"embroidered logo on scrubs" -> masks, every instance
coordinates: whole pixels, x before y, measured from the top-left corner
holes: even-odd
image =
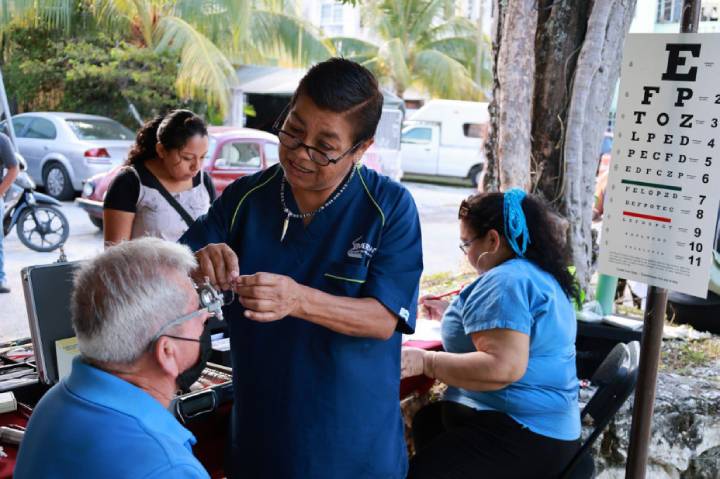
[[[348,250],[347,255],[352,258],[362,259],[363,257],[372,258],[377,248],[372,247],[370,244],[361,242],[362,236],[353,240],[352,244],[352,248]]]
[[[399,316],[406,321],[408,321],[409,317],[409,311],[405,308],[401,308],[401,309],[399,312]]]

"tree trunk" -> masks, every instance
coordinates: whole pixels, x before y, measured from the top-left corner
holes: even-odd
[[[588,89],[589,95],[586,101],[583,124],[582,165],[579,183],[582,189],[582,200],[577,221],[569,215],[568,219],[574,224],[581,223],[582,233],[576,241],[572,240],[574,261],[581,284],[587,285],[594,270],[592,235],[592,208],[594,201],[594,189],[603,135],[608,126],[610,105],[613,97],[620,72],[623,45],[632,21],[636,0],[614,0],[608,18],[604,25],[600,25],[601,31],[600,60]],[[571,212],[570,198],[566,197],[566,211]],[[576,85],[573,92],[579,91]]]
[[[497,91],[497,112],[498,116],[497,147],[499,182],[502,190],[517,187],[527,190],[530,186],[530,168],[533,80],[535,69],[534,43],[537,24],[536,0],[514,0],[506,3],[505,10],[506,18],[513,20],[503,22],[502,41],[499,45],[497,69],[497,80],[499,87]]]
[[[495,81],[490,109],[492,132],[486,144],[487,164],[485,187],[489,190],[514,186],[524,187],[546,198],[569,222],[568,238],[581,287],[586,290],[592,274],[592,243],[591,220],[595,178],[603,132],[607,124],[610,105],[620,71],[622,46],[633,15],[636,0],[538,0],[537,6],[529,11],[526,0],[498,0],[495,5],[497,14],[493,43]],[[530,42],[523,41],[517,29],[533,29],[532,24],[537,25]],[[523,61],[530,55],[533,62]],[[534,16],[529,21],[523,16]]]
[[[499,186],[498,166],[499,160],[497,154],[497,133],[499,128],[498,101],[500,86],[498,79],[498,57],[500,44],[502,43],[502,33],[505,16],[505,3],[501,0],[493,0],[493,11],[496,13],[493,19],[492,36],[492,77],[493,81],[492,88],[492,98],[488,106],[490,119],[489,129],[490,133],[487,137],[484,143],[486,159],[482,190],[487,191],[495,191],[499,190]]]
[[[576,268],[576,276],[582,285],[589,284],[591,275],[590,262],[592,250],[591,213],[592,211],[594,183],[593,179],[597,163],[583,157],[584,149],[584,136],[589,135],[585,128],[598,129],[596,125],[590,125],[587,113],[588,102],[591,95],[590,87],[601,67],[602,53],[611,8],[614,2],[610,0],[595,0],[589,20],[585,38],[576,67],[571,100],[567,118],[567,131],[563,152],[565,168],[564,183],[564,208],[569,224],[568,236],[573,247],[572,252],[573,262]],[[594,166],[593,175],[588,177],[584,168]],[[595,150],[595,157],[599,152],[599,137],[598,146]]]
[[[538,30],[535,50],[536,60],[532,136],[532,159],[533,191],[543,196],[555,206],[559,207],[561,203],[563,182],[562,155],[569,96],[572,86],[573,74],[585,34],[588,15],[592,3],[584,1],[565,1],[541,0],[538,9]]]

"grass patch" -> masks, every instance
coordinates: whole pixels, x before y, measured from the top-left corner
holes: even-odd
[[[642,309],[627,305],[621,304],[616,304],[616,314],[624,316],[642,319],[644,318],[644,312]]]
[[[468,270],[457,272],[444,272],[427,275],[422,276],[420,286],[421,294],[441,294],[458,289],[463,286],[472,281],[477,277],[477,272]]]
[[[670,371],[680,374],[688,373],[690,369],[701,367],[707,367],[720,360],[720,338],[716,337],[712,338],[692,341],[666,341],[663,346],[661,365],[661,370]]]

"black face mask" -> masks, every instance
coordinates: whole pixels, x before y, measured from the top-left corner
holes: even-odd
[[[177,376],[176,381],[179,388],[183,393],[187,393],[190,389],[190,386],[196,382],[200,377],[205,368],[211,354],[212,348],[211,338],[209,325],[206,324],[202,334],[198,340],[200,347],[199,357],[197,362],[192,366]]]

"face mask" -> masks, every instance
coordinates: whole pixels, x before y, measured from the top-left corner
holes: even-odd
[[[200,345],[200,349],[198,361],[192,366],[184,371],[176,377],[176,382],[180,390],[184,393],[188,392],[190,390],[190,386],[196,382],[200,377],[208,361],[212,350],[212,346],[209,326],[207,323],[204,328],[203,332],[198,341]]]

